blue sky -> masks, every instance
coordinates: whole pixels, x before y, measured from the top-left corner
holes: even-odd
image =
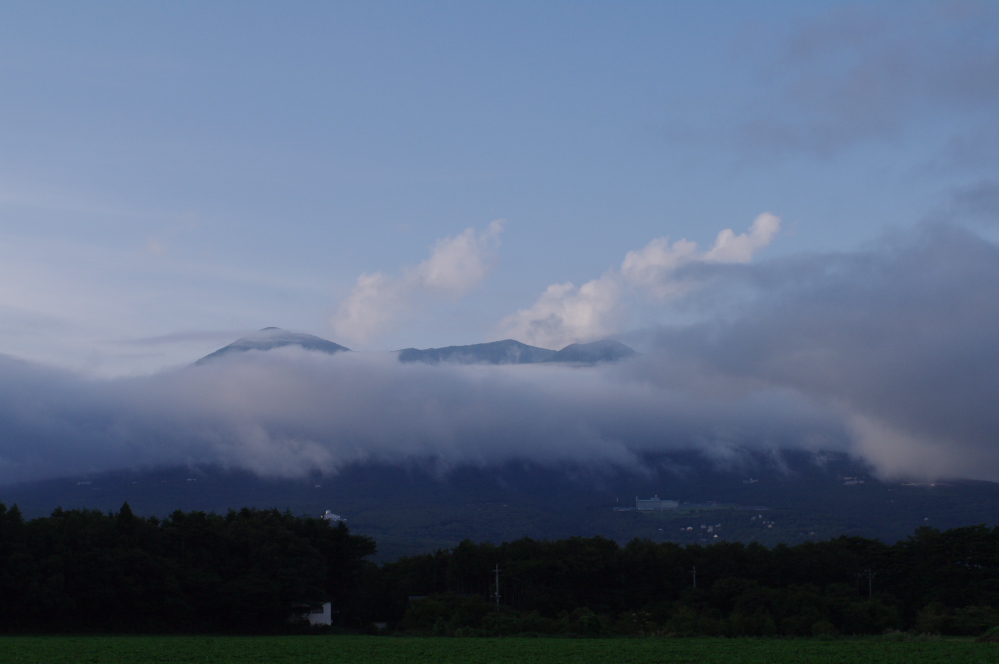
[[[186,364],[250,330],[272,325],[317,334],[362,351],[472,343],[512,336],[548,347],[610,335],[641,345],[641,331],[696,317],[698,297],[726,302],[673,273],[702,264],[752,264],[856,252],[934,222],[958,225],[990,243],[996,239],[999,194],[999,7],[990,3],[690,3],[472,2],[448,3],[55,3],[6,3],[0,12],[0,353],[99,376],[134,375]],[[727,228],[750,244],[712,254],[718,233]],[[766,212],[780,223],[752,237],[750,227]]]
[[[727,463],[747,447],[843,451],[865,460],[883,477],[999,479],[999,355],[999,5],[989,2],[619,2],[87,3],[51,2],[0,5],[0,483],[131,466],[209,463],[291,476],[368,460],[487,464],[510,459],[640,466],[646,454],[693,448]],[[320,354],[285,348],[190,368],[193,360],[267,325],[311,333],[365,352],[513,339],[550,348],[612,336],[642,352],[628,361],[596,367],[405,365],[383,352]]]

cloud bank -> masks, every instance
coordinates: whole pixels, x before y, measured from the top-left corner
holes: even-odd
[[[533,305],[506,318],[501,325],[503,334],[534,345],[551,348],[561,348],[571,343],[586,342],[618,334],[628,326],[629,301],[637,297],[665,301],[685,293],[696,285],[696,280],[689,274],[684,274],[680,269],[693,264],[747,263],[760,250],[767,246],[779,231],[781,222],[775,215],[765,212],[756,218],[747,233],[737,235],[730,229],[720,231],[712,248],[700,252],[696,243],[683,239],[671,243],[668,237],[654,239],[642,249],[627,253],[620,269],[607,271],[599,278],[577,287],[570,282],[550,285]]]
[[[887,473],[923,473],[936,476],[961,475],[999,479],[999,413],[991,405],[999,393],[999,357],[993,348],[999,328],[999,247],[958,227],[928,224],[911,233],[893,235],[874,248],[851,254],[817,255],[770,263],[740,275],[754,282],[760,295],[737,316],[658,333],[658,347],[671,364],[682,364],[691,374],[727,385],[745,385],[747,389],[783,387],[839,413],[851,432],[851,449]]]
[[[885,476],[999,478],[999,354],[999,246],[956,226],[932,225],[888,237],[878,245],[850,253],[806,255],[754,263],[713,263],[713,278],[696,297],[731,288],[747,293],[736,308],[704,312],[699,322],[649,331],[646,352],[623,363],[587,368],[540,365],[488,366],[400,364],[392,354],[341,353],[332,357],[292,348],[239,354],[200,366],[142,377],[95,380],[0,356],[0,481],[9,482],[126,467],[210,463],[271,475],[294,476],[316,470],[331,472],[350,462],[436,459],[443,466],[525,460],[543,464],[586,463],[641,468],[643,453],[695,448],[720,457],[742,447],[841,450],[863,457]],[[662,256],[700,256],[699,269],[722,242],[703,254],[664,241],[650,251],[659,263]]]
[[[427,300],[443,297],[461,297],[487,276],[491,265],[493,252],[498,244],[504,221],[495,219],[481,233],[469,228],[457,236],[445,238],[437,242],[430,257],[414,267],[405,269],[401,277],[393,277],[380,272],[362,274],[349,294],[340,304],[330,323],[335,335],[349,343],[365,343],[381,335]]]
[[[837,422],[792,395],[769,390],[748,396],[703,398],[670,381],[657,385],[633,375],[630,364],[594,369],[540,366],[489,366],[401,364],[390,354],[342,353],[332,357],[291,348],[223,357],[211,364],[140,378],[86,381],[9,359],[2,360],[0,480],[5,482],[126,467],[209,463],[251,470],[263,475],[294,476],[317,470],[332,472],[345,463],[370,461],[399,462],[434,459],[444,467],[462,464],[488,465],[518,458],[543,464],[596,463],[638,468],[642,451],[696,447],[719,451],[745,444],[792,446],[816,434],[836,448]],[[770,431],[768,422],[779,411],[782,430]]]

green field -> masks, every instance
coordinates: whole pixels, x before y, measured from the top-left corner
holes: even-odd
[[[451,664],[546,664],[554,662],[652,664],[825,663],[974,664],[999,663],[999,644],[956,640],[894,642],[875,639],[810,640],[758,639],[676,639],[444,638],[337,636],[240,637],[156,637],[48,636],[16,637],[0,637],[0,662],[7,664],[150,664],[197,663],[310,664],[326,663]]]

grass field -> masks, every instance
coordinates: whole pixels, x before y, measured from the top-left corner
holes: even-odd
[[[195,663],[310,664],[327,663],[446,664],[527,664],[551,662],[645,664],[733,664],[744,663],[785,664],[837,663],[974,664],[999,663],[999,644],[956,640],[892,642],[873,639],[815,640],[743,639],[667,639],[453,638],[331,636],[249,637],[196,637],[0,636],[0,662],[7,664],[154,664]]]

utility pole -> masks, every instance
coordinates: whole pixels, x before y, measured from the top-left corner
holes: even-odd
[[[865,570],[857,574],[858,580],[861,579],[866,578],[868,582],[868,597],[872,596],[872,585],[873,579],[876,575],[876,572],[873,572],[869,567]]]
[[[495,597],[497,608],[500,604],[500,592],[499,577],[500,569],[496,563],[494,571],[495,579]]]
[[[693,587],[695,588],[697,587],[696,576],[696,566],[692,566],[692,570],[691,570],[693,582]]]

